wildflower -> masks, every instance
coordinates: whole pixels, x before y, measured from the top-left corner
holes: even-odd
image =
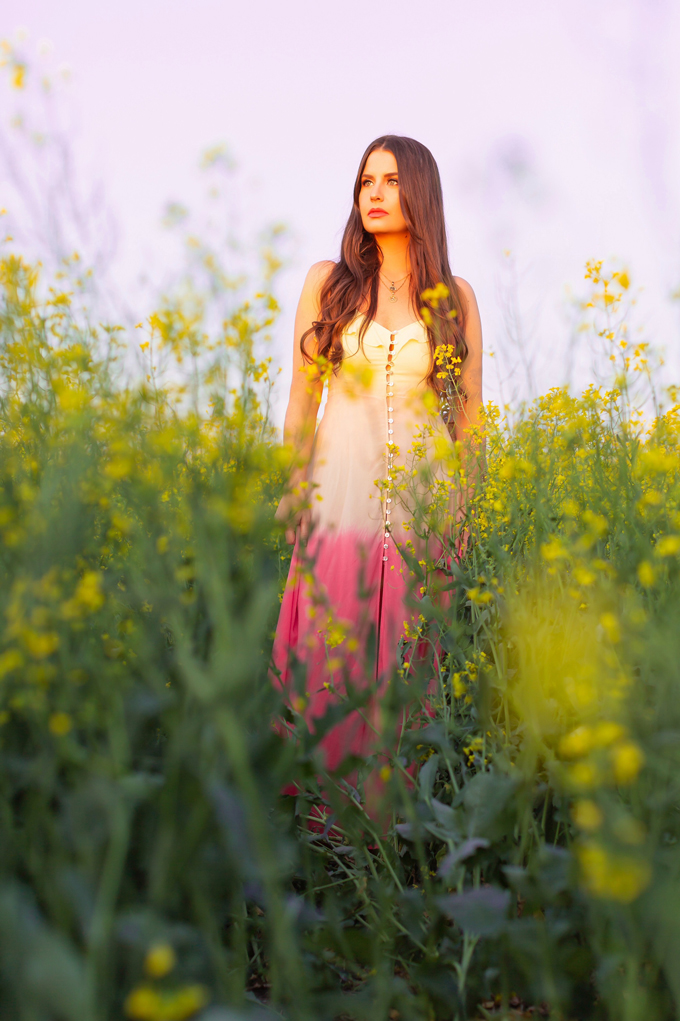
[[[22,634],[24,644],[30,656],[35,659],[43,659],[53,654],[59,646],[60,642],[59,635],[55,632],[38,632],[27,629]]]
[[[568,774],[572,787],[578,788],[590,789],[596,787],[600,780],[600,772],[594,763],[584,761],[573,764],[570,768]]]
[[[621,639],[621,635],[619,623],[617,618],[612,612],[608,612],[601,615],[600,620],[600,624],[612,644],[617,644]]]
[[[591,729],[586,726],[580,726],[569,734],[562,737],[559,743],[558,749],[561,756],[565,758],[572,759],[581,757],[587,754],[593,746],[593,737]]]
[[[628,855],[611,855],[600,843],[590,841],[577,847],[577,855],[585,888],[594,896],[623,903],[632,903],[649,884],[651,880],[651,868],[647,862]]]
[[[650,562],[645,560],[638,565],[637,572],[639,581],[644,587],[649,588],[655,584],[656,578],[656,571]]]
[[[5,675],[22,666],[24,662],[24,658],[20,652],[16,648],[11,648],[0,654],[0,678],[4,677]]]
[[[124,1006],[126,1015],[135,1021],[158,1021],[162,1001],[160,996],[151,986],[145,985],[136,987],[126,998]]]
[[[173,947],[166,943],[152,946],[146,956],[144,963],[144,968],[147,974],[152,978],[161,978],[168,974],[175,967],[176,959]]]
[[[594,584],[597,576],[589,569],[579,566],[574,571],[574,576],[577,582],[584,587],[588,587]]]
[[[680,535],[667,535],[660,538],[657,543],[655,552],[658,557],[668,557],[676,555],[680,550]]]
[[[191,985],[179,990],[165,999],[161,1016],[157,1021],[185,1021],[193,1016],[207,1004],[208,998],[206,989],[199,985]]]
[[[614,721],[607,721],[605,720],[598,723],[592,730],[593,743],[595,747],[606,747],[626,736],[626,729],[620,724]]]
[[[627,741],[614,746],[610,751],[614,775],[616,782],[623,785],[634,782],[644,764],[644,754],[639,746],[632,741]]]
[[[603,819],[602,812],[595,802],[589,799],[581,799],[574,803],[572,810],[572,817],[576,825],[582,830],[591,831],[597,830],[602,824]]]
[[[557,537],[554,537],[547,542],[541,545],[541,554],[544,559],[550,562],[559,559],[566,558],[568,554],[561,540]]]
[[[69,733],[72,728],[73,724],[71,717],[66,712],[55,712],[50,717],[48,724],[49,729],[52,734],[56,736],[64,736]]]
[[[462,676],[460,672],[455,672],[452,677],[452,682],[454,697],[458,699],[467,693],[467,687],[462,680]]]

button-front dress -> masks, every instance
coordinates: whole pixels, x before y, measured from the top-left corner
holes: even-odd
[[[369,755],[380,729],[379,690],[396,665],[399,640],[412,613],[405,608],[411,575],[400,551],[408,540],[417,541],[409,525],[416,490],[426,500],[433,483],[447,481],[453,444],[426,379],[432,363],[426,328],[418,321],[393,332],[371,320],[360,343],[362,316],[358,316],[342,336],[343,358],[339,370],[330,377],[326,407],[317,431],[308,476],[311,491],[312,529],[306,548],[296,544],[281,607],[272,657],[285,689],[290,686],[292,659],[305,665],[306,691],[303,699],[293,698],[294,707],[301,711],[310,727],[343,690],[346,676],[354,686],[373,684],[377,695],[367,713],[353,712],[325,736],[322,742],[327,768],[332,770],[349,754]],[[409,489],[403,489],[404,478],[411,478]]]

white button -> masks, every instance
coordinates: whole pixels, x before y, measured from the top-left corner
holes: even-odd
[[[388,424],[393,424],[393,418],[389,418],[388,420]]]
[[[383,561],[387,561],[388,559],[388,557],[387,556],[383,556]]]
[[[393,407],[388,407],[388,412],[393,412]]]
[[[389,546],[386,542],[384,545],[384,549],[388,549],[389,547]]]
[[[389,435],[393,434],[393,429],[389,429],[388,432]]]
[[[392,502],[391,498],[387,498],[387,503],[391,503]]]

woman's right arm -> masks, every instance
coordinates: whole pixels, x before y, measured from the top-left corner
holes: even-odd
[[[318,318],[320,290],[334,264],[325,260],[312,266],[305,281],[295,317],[293,357],[293,374],[284,424],[284,445],[291,451],[292,459],[288,487],[276,511],[276,519],[287,524],[286,539],[289,543],[294,544],[298,527],[303,540],[307,538],[309,527],[309,510],[301,510],[301,504],[309,502],[304,491],[315,434],[317,414],[323,391],[323,382],[313,371],[314,365],[305,364],[300,347],[300,339]],[[312,333],[305,342],[306,350],[312,357],[316,355],[316,339]]]

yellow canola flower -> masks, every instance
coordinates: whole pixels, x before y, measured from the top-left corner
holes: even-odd
[[[117,455],[108,462],[104,467],[104,473],[110,478],[115,481],[119,481],[129,476],[134,468],[134,459],[130,456]]]
[[[454,697],[458,699],[464,696],[467,692],[467,687],[463,680],[460,672],[455,672],[452,677],[452,682]]]
[[[600,620],[600,624],[606,633],[611,643],[616,644],[620,642],[621,638],[621,634],[619,622],[615,614],[607,612],[601,615]]]
[[[448,459],[452,454],[450,440],[443,436],[437,435],[434,441],[434,455],[436,459],[442,461]]]
[[[198,985],[188,986],[171,993],[159,993],[151,985],[141,985],[133,989],[126,999],[124,1005],[126,1016],[134,1021],[186,1021],[193,1016],[207,1004],[208,998],[205,988]]]
[[[166,943],[162,944],[157,944],[151,947],[146,956],[144,963],[145,972],[152,978],[162,978],[168,974],[175,966],[176,962],[176,957],[173,949],[171,945]]]
[[[579,585],[586,587],[593,585],[597,579],[597,575],[590,569],[580,566],[574,570],[574,576]]]
[[[50,732],[56,736],[64,736],[71,731],[73,724],[71,717],[66,712],[55,712],[50,717],[48,725]]]
[[[628,741],[615,745],[610,751],[614,776],[617,783],[626,785],[634,782],[643,766],[645,760],[643,750],[634,741]]]
[[[0,679],[10,672],[23,666],[24,662],[24,658],[18,649],[11,648],[0,654]]]
[[[150,986],[137,986],[127,997],[124,1004],[126,1016],[137,1021],[157,1021],[161,1005],[161,996]]]
[[[655,584],[656,578],[656,570],[650,562],[645,560],[640,563],[637,570],[638,578],[641,584],[646,588],[650,588]]]
[[[638,465],[637,474],[641,475],[650,474],[659,474],[677,471],[677,457],[658,447],[648,447],[641,452]]]
[[[587,831],[593,831],[598,829],[602,825],[603,817],[601,810],[595,802],[589,799],[580,799],[574,803],[572,810],[572,818],[575,824],[581,829]]]
[[[627,855],[612,855],[598,842],[590,841],[579,846],[576,851],[581,871],[583,884],[588,892],[599,898],[626,903],[630,903],[636,899],[650,883],[652,874],[650,865],[646,861]]]
[[[660,538],[657,543],[655,552],[658,557],[668,557],[676,555],[680,550],[680,535],[667,535]]]
[[[594,763],[582,761],[573,764],[569,769],[568,776],[569,781],[572,787],[576,789],[591,789],[597,787],[601,780],[601,773]]]
[[[60,642],[59,635],[55,632],[37,632],[27,629],[22,632],[22,638],[27,651],[32,658],[37,659],[41,659],[46,658],[54,653],[59,646]]]
[[[592,729],[585,725],[578,727],[570,733],[562,737],[559,743],[558,750],[561,756],[568,759],[574,759],[587,755],[593,747],[593,740]]]
[[[604,720],[594,725],[581,725],[562,737],[558,746],[559,753],[563,758],[574,759],[586,756],[594,749],[607,747],[627,736],[627,729],[617,722]]]
[[[593,729],[593,741],[595,747],[607,747],[626,736],[627,732],[626,728],[617,722],[604,720],[598,723]]]
[[[564,545],[559,537],[553,537],[548,542],[541,544],[541,555],[545,561],[550,562],[568,557],[568,553]]]

